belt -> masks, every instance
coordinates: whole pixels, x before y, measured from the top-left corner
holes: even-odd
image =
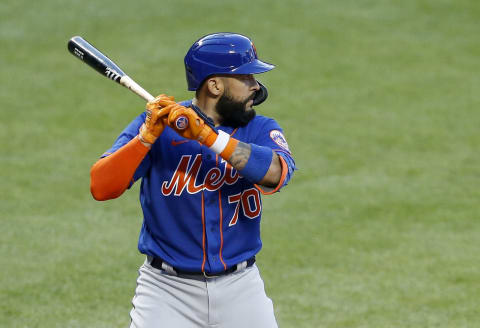
[[[186,271],[175,268],[171,266],[160,258],[154,258],[150,260],[150,265],[156,269],[165,271],[170,274],[178,276],[205,277],[203,278],[213,278],[226,275],[232,273],[243,270],[244,269],[250,267],[254,264],[256,260],[255,255],[247,260],[237,264],[227,269],[227,270],[212,274],[204,272],[194,272]]]

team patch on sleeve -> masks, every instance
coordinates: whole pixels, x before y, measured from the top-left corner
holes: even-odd
[[[285,138],[282,133],[278,130],[273,130],[270,132],[270,136],[273,141],[282,148],[290,152],[288,144]]]

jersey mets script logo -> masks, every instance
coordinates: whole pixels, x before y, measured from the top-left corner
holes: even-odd
[[[240,177],[238,173],[227,162],[222,170],[218,167],[211,168],[207,173],[203,181],[197,181],[202,163],[202,159],[201,154],[197,154],[191,165],[190,162],[193,156],[189,155],[183,155],[170,181],[163,181],[161,190],[163,195],[168,196],[173,193],[176,196],[180,196],[185,189],[188,193],[193,194],[197,193],[204,189],[211,191],[219,190],[224,184],[231,185],[237,182]]]
[[[273,130],[270,132],[270,136],[273,141],[282,148],[290,152],[288,144],[285,138],[281,132],[282,131],[277,130]]]

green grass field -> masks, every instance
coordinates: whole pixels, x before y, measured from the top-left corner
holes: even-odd
[[[277,65],[277,69],[260,77],[270,90],[269,100],[256,111],[276,118],[283,127],[299,169],[288,187],[276,195],[264,198],[262,237],[265,243],[258,262],[281,327],[480,327],[480,204],[480,110],[480,2],[474,0],[282,1],[115,1],[3,0],[0,4],[0,163],[2,175],[0,193],[0,327],[127,327],[138,268],[145,258],[135,249],[142,216],[138,202],[138,185],[119,199],[107,202],[95,202],[89,194],[89,168],[129,121],[144,109],[142,100],[105,79],[66,52],[67,39],[79,34],[98,46],[150,92],[172,94],[178,99],[188,99],[182,57],[198,37],[215,31],[234,31],[251,36],[261,58]]]

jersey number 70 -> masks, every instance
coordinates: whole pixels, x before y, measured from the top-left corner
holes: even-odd
[[[236,204],[235,211],[233,216],[229,223],[229,227],[234,225],[237,223],[239,214],[240,206],[242,209],[243,215],[248,218],[251,219],[258,217],[261,212],[261,208],[260,195],[258,189],[253,188],[242,191],[244,192],[228,196],[228,204]]]

